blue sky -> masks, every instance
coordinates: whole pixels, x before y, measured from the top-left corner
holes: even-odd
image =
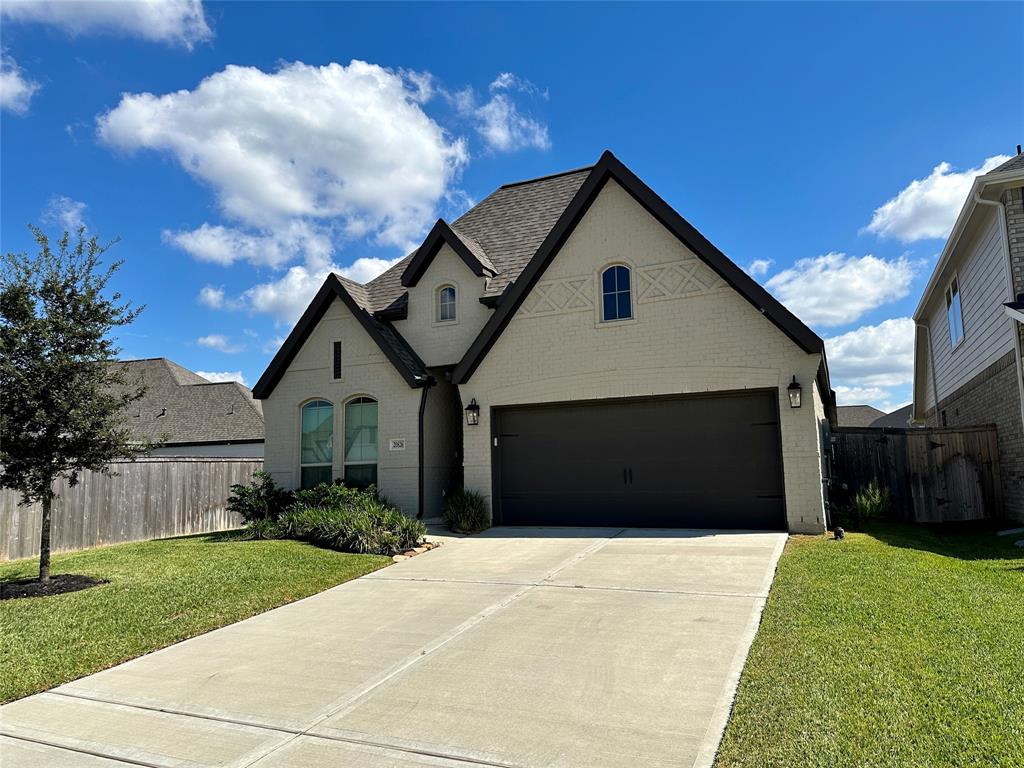
[[[173,0],[154,10],[138,5],[49,4],[26,0],[3,5],[0,135],[0,248],[31,250],[26,223],[39,223],[52,234],[79,220],[102,238],[121,237],[111,256],[126,260],[115,287],[147,310],[120,340],[127,357],[166,356],[194,370],[240,376],[252,386],[328,268],[364,279],[405,253],[439,215],[450,219],[502,183],[589,164],[609,147],[688,220],[829,340],[830,366],[841,403],[870,402],[887,409],[910,401],[912,310],[972,179],[1024,139],[1024,4],[480,4],[203,3]]]

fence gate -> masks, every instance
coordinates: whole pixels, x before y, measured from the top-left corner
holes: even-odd
[[[893,499],[893,512],[898,518],[916,522],[945,522],[971,520],[1002,516],[1002,498],[998,462],[997,432],[994,425],[964,428],[875,428],[841,427],[835,429],[832,437],[836,484],[834,498],[840,504],[873,480],[890,489]]]

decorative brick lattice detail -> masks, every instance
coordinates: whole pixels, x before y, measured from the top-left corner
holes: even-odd
[[[642,268],[636,271],[636,291],[637,301],[641,303],[681,297],[709,292],[721,286],[723,282],[719,276],[697,258]]]
[[[594,306],[594,282],[591,276],[582,276],[553,281],[541,282],[534,286],[521,307],[522,313],[529,316],[537,316],[587,310],[592,310]]]

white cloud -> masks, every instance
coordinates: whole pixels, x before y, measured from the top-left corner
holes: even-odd
[[[235,381],[247,387],[246,381],[244,378],[241,371],[196,371],[197,375],[214,383],[219,383]]]
[[[986,173],[1011,158],[1002,154],[986,159],[980,166],[957,173],[947,161],[938,164],[926,178],[913,180],[894,197],[875,210],[871,221],[867,226],[867,230],[883,237],[894,237],[904,242],[933,238],[947,238],[972,186],[975,177]]]
[[[57,224],[69,231],[74,232],[84,225],[84,215],[87,205],[83,202],[77,201],[65,196],[54,196],[49,200],[42,217],[45,222]]]
[[[199,345],[228,354],[234,354],[240,352],[244,348],[240,345],[233,344],[227,336],[222,334],[212,334],[200,337],[196,340]]]
[[[230,66],[206,78],[195,88],[158,96],[150,93],[124,94],[119,105],[96,120],[99,138],[109,146],[126,151],[145,149],[170,153],[187,171],[214,189],[224,214],[262,232],[278,232],[295,219],[326,222],[353,236],[374,235],[381,244],[412,246],[433,218],[437,206],[469,158],[463,141],[451,137],[420,108],[424,80],[411,81],[400,73],[358,60],[346,66],[334,63],[319,68],[295,62],[269,74],[253,67]],[[216,245],[232,235],[199,229],[213,244],[183,239],[209,259],[229,259]]]
[[[335,266],[334,271],[349,279],[362,283],[368,282],[399,262],[402,257],[391,259],[386,259],[371,257],[362,257],[355,260],[351,265],[339,268]]]
[[[772,259],[754,259],[747,267],[745,271],[753,277],[762,277],[766,275],[774,262]]]
[[[833,252],[822,256],[798,260],[794,266],[777,273],[764,284],[779,300],[804,321],[810,324],[828,327],[853,322],[869,311],[907,295],[917,266],[904,255],[893,261],[869,255],[858,257]]]
[[[195,44],[212,38],[213,34],[207,22],[200,0],[104,0],[57,2],[50,0],[5,0],[0,8],[5,19],[13,21],[42,23],[58,27],[73,36],[106,32],[183,46],[191,50]]]
[[[513,91],[533,97],[540,96],[547,100],[547,92],[542,93],[534,84],[509,72],[499,74],[489,86],[490,98],[485,103],[480,103],[474,90],[469,87],[445,95],[459,114],[472,121],[474,127],[490,150],[504,152],[509,152],[528,147],[547,149],[551,146],[547,125],[522,112],[512,96]]]
[[[206,284],[200,291],[197,299],[200,304],[212,309],[221,309],[226,307],[226,298],[224,289]]]
[[[0,109],[4,109],[16,114],[21,115],[26,113],[30,105],[31,98],[40,88],[39,84],[29,79],[13,59],[5,53],[0,53]]]
[[[191,231],[162,231],[163,240],[185,251],[198,260],[228,266],[240,260],[259,266],[279,267],[301,256],[312,262],[325,263],[329,261],[332,250],[331,240],[327,234],[300,220],[294,220],[283,225],[279,230],[255,234],[236,228],[206,223]]]
[[[914,324],[910,317],[887,319],[880,324],[864,326],[846,333],[825,339],[830,375],[840,404],[868,403],[887,411],[906,403],[900,401],[899,394],[908,392],[913,376]]]
[[[279,321],[290,324],[294,323],[305,309],[331,270],[327,269],[312,271],[304,266],[298,265],[290,268],[280,279],[256,285],[246,290],[242,295],[240,302],[255,312],[271,315]]]

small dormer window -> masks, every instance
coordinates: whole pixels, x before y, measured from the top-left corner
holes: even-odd
[[[457,295],[455,287],[450,285],[445,285],[438,289],[437,296],[437,318],[438,322],[444,322],[455,321],[457,318],[457,312],[456,308],[457,300]]]

